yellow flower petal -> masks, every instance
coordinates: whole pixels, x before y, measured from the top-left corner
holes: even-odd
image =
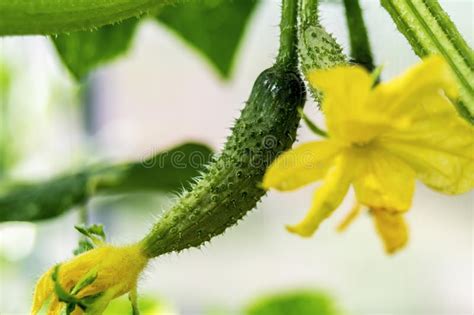
[[[53,284],[51,280],[52,269],[42,275],[38,281],[34,293],[33,298],[33,302],[31,312],[34,315],[38,313],[43,305],[53,292]]]
[[[351,162],[344,154],[342,154],[336,158],[333,166],[328,171],[324,179],[323,185],[317,189],[313,199],[313,203],[305,218],[298,224],[291,226],[287,226],[288,231],[298,234],[304,237],[309,237],[314,233],[322,221],[328,217],[340,204],[343,200],[349,188],[352,179]]]
[[[49,305],[48,311],[47,314],[50,315],[56,315],[60,314],[61,311],[64,305],[64,304],[60,302],[57,296],[53,296],[53,297]]]
[[[426,185],[434,189],[445,193],[456,194],[467,192],[474,187],[474,128],[460,118],[446,98],[439,96],[430,98],[430,103],[436,110],[422,117],[405,130],[386,134],[380,140],[381,145],[388,151],[396,155],[417,172],[416,176],[422,180]]]
[[[360,153],[361,156],[360,161],[361,166],[359,172],[353,183],[357,198],[360,203],[373,208],[380,208],[391,209],[399,211],[405,211],[410,208],[415,187],[415,175],[414,171],[398,158],[380,149],[367,149],[359,149],[364,151],[364,154]]]
[[[408,228],[406,224],[402,214],[396,212],[392,212],[382,209],[370,209],[373,216],[376,229],[379,235],[383,241],[385,249],[387,253],[392,254],[398,250],[404,247],[408,241]]]
[[[368,142],[378,131],[379,126],[373,127],[369,124],[367,124],[370,114],[365,108],[371,90],[372,80],[369,74],[362,67],[356,66],[350,67],[344,66],[332,68],[327,70],[317,70],[310,73],[308,77],[312,86],[323,92],[323,99],[322,108],[325,114],[328,131],[331,138],[336,138],[348,142]],[[370,121],[376,123],[375,118]]]
[[[366,108],[367,112],[376,113],[380,116],[390,120],[394,126],[406,124],[408,119],[421,116],[426,119],[426,113],[432,111],[436,104],[427,103],[425,99],[438,95],[443,91],[452,98],[456,98],[458,94],[456,82],[447,63],[439,56],[432,56],[425,59],[420,63],[409,69],[405,73],[386,83],[382,83],[377,86],[371,94]],[[455,109],[450,103],[451,109]]]
[[[103,245],[77,256],[62,264],[59,270],[58,277],[61,286],[68,292],[92,270],[97,270],[97,276],[93,282],[85,287],[74,296],[79,299],[101,293],[103,294],[91,305],[91,312],[97,310],[98,314],[107,306],[110,300],[126,293],[135,288],[140,274],[147,264],[148,258],[142,253],[140,245],[136,245],[120,247],[116,247],[109,245]],[[53,288],[54,284],[51,278],[52,270],[48,270],[40,279],[37,284],[35,291],[32,313],[36,314],[49,296],[53,294],[53,298],[50,304],[48,314],[59,314],[65,303],[59,302]]]
[[[335,155],[341,150],[341,146],[334,142],[328,141],[316,141],[301,145],[284,153],[272,163],[266,172],[262,184],[265,189],[274,188],[283,191],[287,191],[295,189],[312,182],[320,179],[324,176],[332,162]]]

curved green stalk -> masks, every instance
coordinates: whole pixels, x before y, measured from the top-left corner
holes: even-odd
[[[458,81],[460,89],[460,101],[457,105],[459,112],[473,123],[474,109],[474,53],[469,47],[448,16],[436,0],[381,0],[382,5],[388,12],[399,29],[407,39],[415,52],[418,56],[423,57],[432,54],[439,54],[443,56],[449,64]]]
[[[101,0],[0,0],[0,35],[20,35],[37,34],[48,35],[81,30],[90,30],[108,24],[116,23],[125,19],[139,16],[166,4],[173,3],[173,0],[111,0],[107,1]]]
[[[284,64],[290,66],[296,66],[297,62],[297,53],[296,49],[297,37],[297,5],[298,0],[290,0],[282,2],[282,14],[280,26],[280,46],[277,58],[277,64]]]
[[[375,67],[373,61],[373,59],[368,36],[361,8],[358,0],[344,0],[345,11],[346,19],[349,31],[351,52],[352,61],[365,67],[369,72],[373,71]]]

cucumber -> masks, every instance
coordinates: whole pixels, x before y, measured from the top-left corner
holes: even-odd
[[[266,169],[279,154],[290,148],[295,139],[300,118],[297,109],[304,106],[306,95],[304,84],[295,66],[285,66],[277,62],[276,65],[262,72],[256,80],[249,99],[236,122],[220,156],[208,167],[208,171],[192,189],[184,194],[176,204],[155,225],[150,232],[142,241],[144,253],[151,258],[170,252],[182,250],[191,247],[196,247],[208,241],[214,236],[221,234],[227,228],[233,225],[255,207],[257,203],[266,192],[259,187]]]
[[[308,24],[305,23],[301,25],[299,35],[298,48],[300,64],[303,73],[306,79],[308,78],[312,70],[319,69],[326,69],[337,66],[343,65],[347,65],[348,61],[346,57],[342,52],[342,47],[338,44],[333,36],[324,29],[321,25],[312,23]],[[321,103],[322,97],[321,93],[310,84],[308,84],[311,93],[315,101],[319,104]]]

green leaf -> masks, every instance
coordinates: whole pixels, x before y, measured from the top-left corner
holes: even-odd
[[[79,80],[83,78],[92,70],[100,65],[112,60],[127,51],[139,20],[134,17],[117,24],[104,26],[94,31],[80,31],[67,34],[62,34],[51,38],[63,63],[68,68],[75,78]]]
[[[235,56],[246,26],[251,14],[256,6],[257,0],[242,0],[238,1],[224,0],[197,0],[173,6],[164,6],[156,18],[177,34],[192,47],[205,56],[224,78],[229,78]],[[79,31],[52,37],[53,42],[63,63],[77,80],[81,80],[91,71],[99,66],[112,60],[127,51],[129,47],[139,20],[135,18],[131,18],[117,24],[104,26],[94,31]]]
[[[97,194],[116,194],[145,191],[177,192],[191,187],[190,180],[197,176],[205,170],[205,166],[211,161],[213,154],[210,148],[202,144],[196,143],[186,143],[170,150],[164,151],[138,162],[125,164],[120,167],[127,169],[117,183],[113,178],[110,182],[104,177],[97,185]]]
[[[296,291],[263,297],[256,300],[247,307],[244,313],[246,315],[328,315],[335,315],[340,314],[335,307],[331,299],[326,296],[326,295],[316,291],[304,290]]]
[[[179,0],[66,0],[13,0],[0,0],[0,36],[9,35],[31,35],[35,34],[50,35],[74,31],[88,30],[110,24],[116,23],[120,21],[152,12],[156,12],[161,6],[167,5]]]
[[[157,20],[179,35],[185,42],[205,56],[216,69],[222,77],[227,78],[230,76],[234,59],[240,42],[250,17],[257,4],[257,0],[198,0],[194,1],[187,1],[179,5],[163,7],[157,16]]]
[[[171,149],[161,152],[143,161],[114,165],[87,168],[74,174],[63,176],[40,182],[12,186],[4,189],[0,186],[0,222],[7,221],[34,221],[56,217],[78,205],[82,205],[91,197],[103,194],[119,194],[143,191],[177,192],[190,186],[189,181],[205,170],[205,165],[209,163],[212,157],[212,152],[207,146],[196,143],[187,143]]]

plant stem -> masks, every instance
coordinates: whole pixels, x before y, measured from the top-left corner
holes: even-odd
[[[88,207],[87,202],[79,206],[78,213],[78,224],[81,225],[86,226],[89,224],[89,220]]]
[[[349,31],[351,52],[352,61],[363,66],[369,71],[373,71],[375,67],[373,63],[373,59],[366,27],[364,23],[363,14],[358,0],[344,0],[346,19]]]
[[[110,0],[108,1],[98,0],[0,0],[0,35],[18,35],[37,34],[48,35],[81,30],[90,30],[108,24],[116,23],[125,19],[139,16],[166,4],[173,3],[173,0]]]
[[[298,5],[297,0],[282,0],[282,12],[280,26],[280,46],[277,58],[277,64],[281,65],[290,66],[295,66],[296,68],[297,62],[297,9]]]
[[[300,21],[303,27],[303,28],[309,25],[313,26],[318,25],[319,25],[318,10],[319,0],[299,0],[301,1],[300,8]]]
[[[381,4],[391,16],[401,33],[405,36],[415,52],[418,56],[423,57],[432,54],[439,54],[443,56],[450,66],[457,79],[460,89],[460,102],[456,103],[459,113],[472,122],[474,114],[474,56],[473,52],[469,47],[448,16],[436,0],[381,0]]]

